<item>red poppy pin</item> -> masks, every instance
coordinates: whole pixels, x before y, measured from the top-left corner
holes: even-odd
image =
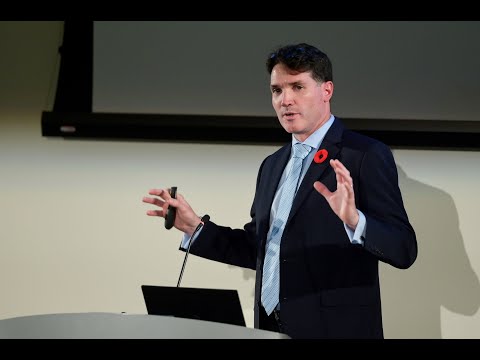
[[[325,161],[327,159],[328,155],[328,151],[325,149],[321,149],[316,153],[314,157],[314,161],[317,163],[321,163]]]

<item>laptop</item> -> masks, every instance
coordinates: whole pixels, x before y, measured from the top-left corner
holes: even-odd
[[[241,326],[246,326],[239,297],[237,290],[224,289],[196,288],[143,285],[141,287],[148,315],[162,315],[224,323]]]

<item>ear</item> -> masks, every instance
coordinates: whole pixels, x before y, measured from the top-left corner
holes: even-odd
[[[332,81],[327,81],[322,84],[323,87],[324,101],[330,101],[330,100],[333,94],[334,86],[334,85]]]

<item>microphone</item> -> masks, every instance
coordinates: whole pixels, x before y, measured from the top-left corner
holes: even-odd
[[[209,221],[210,217],[209,215],[205,214],[201,219],[200,223],[193,232],[188,245],[184,259],[180,274],[177,284],[177,287],[179,287],[183,274],[190,248],[193,241],[194,237],[199,230],[203,227],[205,223]]]

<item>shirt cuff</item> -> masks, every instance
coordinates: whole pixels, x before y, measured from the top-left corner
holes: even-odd
[[[189,244],[191,238],[189,237],[191,236],[186,233],[184,233],[182,239],[180,246],[181,249],[185,250],[188,248]],[[195,235],[191,241],[192,241],[192,245],[195,240],[196,240],[203,229],[203,227],[198,231],[197,231]]]
[[[355,231],[351,230],[344,222],[344,227],[351,243],[353,244],[364,245],[364,239],[366,232],[366,220],[365,216],[361,211],[357,209],[357,211],[359,215],[359,220],[357,225]]]

